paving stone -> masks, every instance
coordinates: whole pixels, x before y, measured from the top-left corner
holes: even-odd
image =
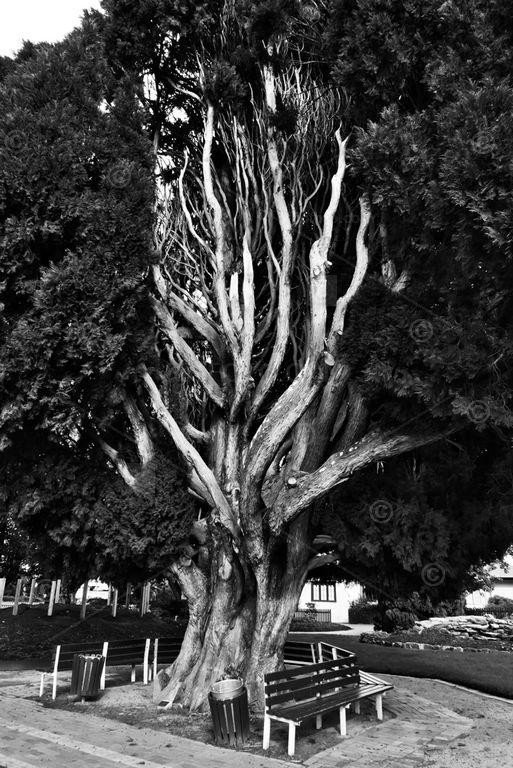
[[[284,761],[253,755],[245,751],[226,750],[150,729],[138,729],[83,713],[45,708],[39,701],[25,698],[38,692],[39,674],[25,671],[21,673],[2,672],[0,676],[0,768],[83,768],[206,768],[292,768],[298,764],[297,760]],[[349,738],[307,760],[308,768],[418,768],[426,763],[430,751],[443,748],[471,729],[472,721],[415,694],[397,688],[389,692],[384,702],[385,720],[374,724],[352,739],[348,723]]]

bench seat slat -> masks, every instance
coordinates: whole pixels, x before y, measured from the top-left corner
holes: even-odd
[[[355,690],[355,688],[329,696],[319,698],[275,710],[271,709],[267,714],[271,717],[275,715],[286,720],[290,720],[297,725],[301,725],[304,720],[317,714],[321,714],[335,709],[340,706],[345,706],[357,700],[360,700],[383,692],[382,687],[370,686],[361,686]]]

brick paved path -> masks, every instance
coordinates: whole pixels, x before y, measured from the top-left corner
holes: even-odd
[[[150,729],[141,729],[118,722],[86,714],[45,708],[37,701],[23,698],[37,693],[37,675],[33,672],[0,672],[0,768],[69,768],[137,768],[251,768],[291,768],[298,763],[256,756],[243,751],[227,750]],[[352,739],[349,728],[349,737],[336,746],[319,753],[305,762],[309,768],[419,768],[427,763],[430,752],[459,737],[470,729],[472,721],[427,700],[401,689],[398,681],[399,688],[387,693],[384,704],[389,718],[360,732]]]

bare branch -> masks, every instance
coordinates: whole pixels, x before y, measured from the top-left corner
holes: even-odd
[[[357,292],[363,282],[368,266],[369,258],[368,249],[365,243],[365,236],[370,220],[371,214],[369,201],[367,195],[363,195],[360,199],[360,224],[356,240],[356,263],[353,275],[352,280],[344,296],[338,299],[335,310],[331,329],[328,342],[328,349],[333,352],[336,342],[336,336],[342,336],[344,327],[345,315],[350,302]]]
[[[97,437],[97,442],[116,469],[124,481],[128,486],[133,488],[136,486],[137,480],[130,471],[126,462],[121,456],[119,452],[106,443],[103,439]]]
[[[348,449],[334,454],[318,469],[312,473],[301,473],[281,491],[270,513],[270,525],[272,530],[277,533],[304,509],[323,496],[336,485],[347,480],[356,471],[373,462],[390,458],[436,441],[464,427],[463,422],[458,422],[444,427],[416,433],[400,433],[395,430],[384,434],[378,432],[369,434]]]
[[[163,330],[166,334],[169,340],[175,349],[196,379],[202,385],[209,396],[220,408],[224,408],[224,397],[222,389],[219,385],[213,378],[191,348],[179,333],[177,328],[171,315],[163,303],[156,299],[153,299],[152,303]]]
[[[205,124],[203,154],[203,179],[206,199],[213,213],[213,221],[216,244],[215,253],[216,261],[215,278],[215,288],[218,308],[222,326],[235,356],[238,351],[238,341],[229,314],[225,280],[225,263],[226,241],[223,223],[222,208],[215,194],[212,177],[211,159],[214,130],[214,107],[209,103],[207,110],[207,116]]]
[[[174,418],[164,404],[158,388],[153,379],[143,365],[142,370],[142,380],[150,396],[153,407],[158,420],[171,437],[175,445],[189,466],[197,475],[206,493],[200,494],[217,512],[219,516],[219,522],[227,528],[236,542],[240,542],[240,529],[226,498],[222,492],[212,471],[192,444],[188,441]]]
[[[135,402],[132,398],[125,394],[123,397],[123,404],[126,412],[131,424],[138,453],[143,467],[146,466],[153,457],[154,453],[153,443],[143,416],[139,410]]]

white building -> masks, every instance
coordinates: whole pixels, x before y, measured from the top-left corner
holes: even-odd
[[[335,583],[318,584],[308,581],[303,588],[298,605],[298,610],[305,610],[313,603],[316,610],[320,611],[327,610],[331,610],[331,621],[335,622],[348,623],[348,613],[349,605],[362,597],[362,586],[357,583],[346,584],[341,582]]]
[[[504,558],[505,568],[498,565],[489,566],[487,569],[492,579],[492,587],[490,591],[480,590],[470,593],[466,595],[466,603],[467,607],[484,608],[491,596],[499,596],[513,599],[513,556],[509,555]]]

